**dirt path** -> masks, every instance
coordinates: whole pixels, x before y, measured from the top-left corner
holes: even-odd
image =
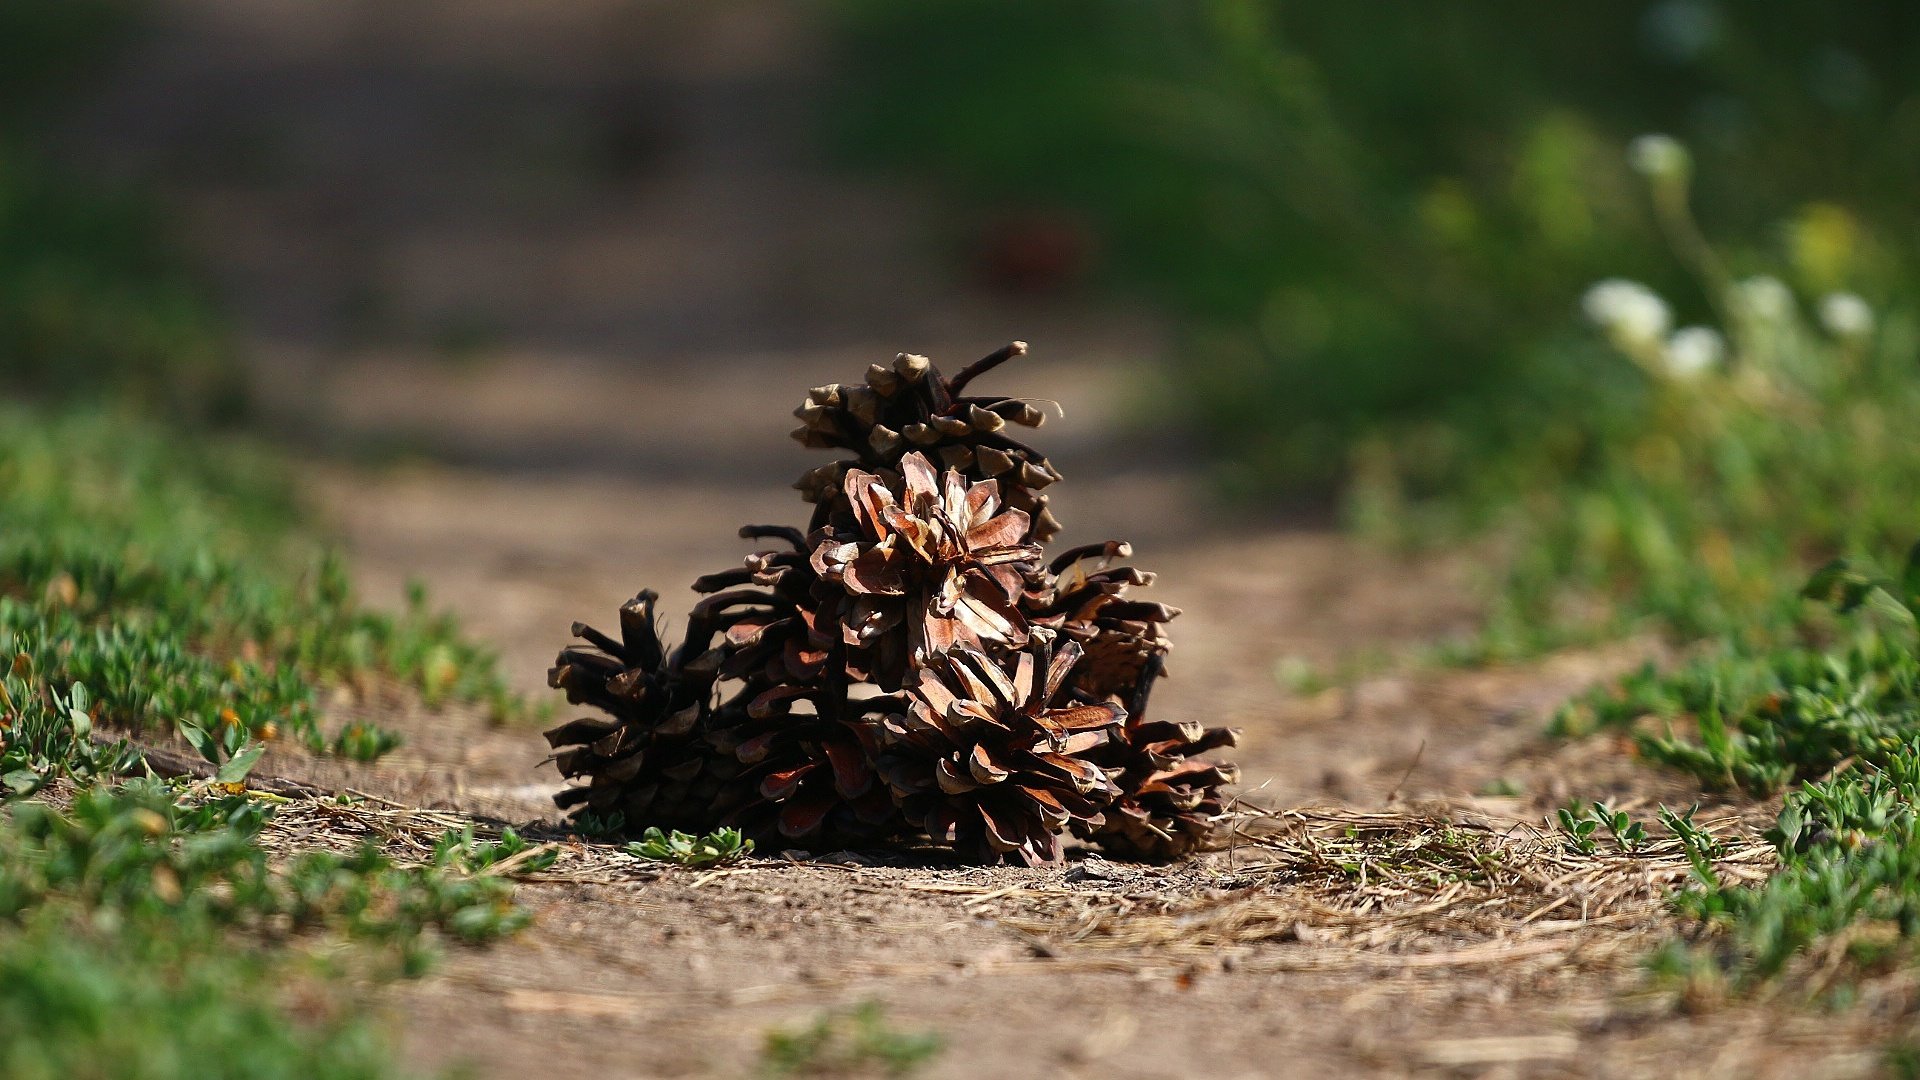
[[[1477,875],[1392,885],[1428,849],[1508,850],[1538,815],[1574,795],[1641,801],[1664,793],[1605,740],[1554,748],[1537,734],[1553,705],[1641,654],[1630,645],[1500,672],[1390,672],[1309,697],[1286,693],[1278,665],[1410,650],[1471,626],[1466,560],[1406,563],[1322,530],[1224,519],[1174,439],[1142,420],[1139,371],[1162,337],[1150,320],[1072,298],[991,296],[957,275],[924,197],[829,172],[804,137],[821,57],[804,8],[787,5],[567,2],[173,0],[158,35],[72,138],[74,154],[103,168],[164,177],[234,302],[274,426],[316,451],[312,488],[352,549],[366,594],[388,603],[416,576],[499,652],[515,684],[534,695],[572,620],[604,621],[642,585],[661,589],[672,612],[692,577],[736,561],[738,525],[800,518],[789,480],[815,461],[785,438],[785,414],[810,384],[845,379],[905,348],[958,364],[1017,336],[1035,344],[1031,361],[993,376],[1002,388],[1062,401],[1066,414],[1040,434],[1069,479],[1056,498],[1069,542],[1127,536],[1182,616],[1160,709],[1241,727],[1247,797],[1271,808],[1335,805],[1387,814],[1378,820],[1272,819],[1279,841],[1164,869],[1085,861],[1051,872],[949,867],[920,858],[789,863],[776,852],[720,875],[652,870],[603,848],[574,844],[554,873],[521,889],[540,919],[520,940],[466,953],[392,1001],[410,1059],[424,1066],[467,1062],[480,1077],[748,1075],[765,1029],[871,998],[897,1023],[947,1039],[928,1076],[1578,1075],[1838,1075],[1873,1063],[1839,1055],[1863,1033],[1801,1014],[1723,1009],[1700,1021],[1642,994],[1638,957],[1669,929],[1653,864],[1605,879],[1544,876],[1505,898],[1475,892]],[[553,816],[538,734],[390,697],[352,705],[406,731],[407,746],[377,767],[297,766],[404,803],[526,822]],[[1314,851],[1366,837],[1387,860],[1355,879]]]
[[[485,1077],[589,1071],[622,1076],[749,1076],[765,1031],[875,999],[898,1026],[939,1032],[952,1048],[926,1075],[1204,1076],[1371,1075],[1429,1071],[1467,1075],[1644,1075],[1686,1058],[1692,1075],[1842,1075],[1870,1070],[1871,1022],[1837,1027],[1793,1010],[1719,1010],[1698,1021],[1644,990],[1641,957],[1674,929],[1660,895],[1679,879],[1632,867],[1601,885],[1556,877],[1505,919],[1480,910],[1500,894],[1418,887],[1369,891],[1366,879],[1326,881],[1314,859],[1253,847],[1165,869],[1080,860],[1063,871],[984,870],[873,855],[772,855],[720,874],[655,870],[588,844],[521,896],[540,916],[523,938],[485,952],[457,953],[442,973],[397,994],[410,1054],[423,1065],[473,1061]],[[1274,671],[1283,656],[1326,662],[1364,648],[1413,648],[1469,622],[1458,565],[1396,561],[1324,530],[1221,530],[1164,484],[1150,504],[1122,474],[1083,485],[1060,488],[1068,522],[1153,505],[1141,559],[1163,573],[1156,590],[1180,607],[1174,671],[1158,707],[1241,727],[1248,797],[1272,808],[1337,806],[1377,812],[1382,868],[1475,825],[1485,838],[1532,835],[1527,825],[1574,796],[1632,806],[1689,798],[1685,787],[1648,776],[1610,739],[1556,747],[1539,735],[1548,712],[1569,694],[1643,654],[1630,645],[1502,671],[1386,673],[1307,697],[1288,695]],[[640,583],[684,581],[715,564],[715,537],[790,504],[790,492],[746,482],[721,488],[638,478],[555,479],[433,468],[378,475],[333,474],[325,486],[373,591],[394,591],[403,575],[418,574],[503,652],[513,676],[532,689],[573,617],[603,618]],[[373,709],[410,732],[409,748],[353,783],[406,802],[525,819],[548,814],[553,779],[531,730],[489,728],[471,715],[392,710]],[[1058,458],[1076,483],[1082,472],[1071,455]]]

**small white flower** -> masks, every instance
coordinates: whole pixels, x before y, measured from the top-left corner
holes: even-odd
[[[1690,154],[1682,143],[1670,136],[1663,134],[1647,134],[1635,138],[1629,145],[1628,162],[1634,170],[1650,180],[1660,181],[1683,180],[1690,174],[1691,165]]]
[[[1657,342],[1664,336],[1671,323],[1671,313],[1665,301],[1648,287],[1637,282],[1618,278],[1604,280],[1591,286],[1582,297],[1582,309],[1589,319],[1620,342],[1630,344]]]
[[[1871,334],[1875,323],[1874,314],[1869,304],[1858,295],[1850,292],[1835,292],[1827,295],[1820,301],[1818,312],[1821,323],[1833,335],[1844,338],[1863,338]]]
[[[1663,356],[1668,373],[1678,379],[1692,379],[1720,365],[1726,350],[1724,338],[1719,332],[1705,326],[1689,326],[1677,330],[1667,342]]]
[[[1794,300],[1790,289],[1776,278],[1765,275],[1757,275],[1740,281],[1736,286],[1741,308],[1753,318],[1770,323],[1784,322],[1790,317],[1793,310]]]

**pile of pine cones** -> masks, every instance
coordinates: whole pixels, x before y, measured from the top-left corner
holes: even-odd
[[[740,567],[700,578],[683,642],[669,649],[655,630],[656,593],[645,591],[622,608],[617,636],[579,624],[549,677],[571,702],[600,710],[546,733],[562,775],[586,781],[555,796],[560,806],[607,821],[697,832],[732,826],[762,841],[818,849],[931,841],[981,861],[1058,862],[1067,832],[1125,857],[1170,858],[1207,842],[1237,769],[1195,756],[1235,742],[1235,731],[1147,718],[1148,699],[1169,648],[1164,626],[1178,611],[1128,594],[1153,576],[1117,562],[1131,553],[1120,541],[1069,549],[1049,559],[1043,547],[1059,530],[1043,490],[1061,477],[1044,455],[1010,435],[1011,427],[1039,427],[1045,414],[1022,400],[967,394],[975,378],[1027,350],[1017,341],[948,378],[922,356],[901,354],[891,366],[871,365],[862,384],[818,386],[797,410],[801,443],[851,455],[807,472],[796,485],[814,509],[807,529],[748,525],[740,536],[768,543]]]

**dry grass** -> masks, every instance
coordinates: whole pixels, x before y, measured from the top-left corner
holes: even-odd
[[[670,878],[675,886],[699,890],[724,879],[731,889],[789,888],[796,875],[833,877],[845,891],[949,899],[968,917],[990,921],[1017,935],[1046,966],[1100,969],[1123,955],[1126,967],[1242,967],[1250,971],[1388,971],[1442,975],[1459,968],[1619,967],[1678,929],[1666,899],[1692,878],[1684,852],[1673,838],[1653,837],[1633,853],[1606,844],[1590,855],[1571,849],[1563,835],[1542,825],[1455,810],[1365,812],[1317,808],[1234,813],[1228,848],[1175,867],[1148,867],[1088,857],[1060,870],[915,865],[911,855],[880,866],[857,856],[752,858],[720,869],[686,870],[638,860],[620,847],[552,833],[520,855],[483,871],[553,885],[640,886]],[[398,863],[426,863],[445,832],[471,827],[483,841],[497,835],[498,824],[459,813],[417,809],[359,794],[338,798],[285,799],[263,838],[272,850],[351,849],[371,840]],[[1717,868],[1724,880],[1762,881],[1775,863],[1773,848],[1739,815],[1703,823],[1726,844]],[[522,874],[526,861],[547,850],[559,853],[551,869]]]
[[[1194,867],[1192,889],[1098,894],[1028,891],[1027,913],[1002,920],[1060,951],[1115,949],[1198,962],[1225,958],[1259,971],[1385,969],[1413,972],[1528,962],[1534,965],[1612,963],[1675,928],[1664,898],[1689,882],[1690,869],[1678,841],[1656,838],[1634,853],[1603,849],[1589,856],[1570,849],[1563,836],[1526,823],[1458,813],[1360,812],[1338,809],[1243,812],[1233,823],[1233,847]],[[1713,824],[1729,848],[1719,870],[1729,879],[1763,879],[1774,860],[1773,850],[1737,817]],[[1253,947],[1288,943],[1312,947],[1278,950]]]

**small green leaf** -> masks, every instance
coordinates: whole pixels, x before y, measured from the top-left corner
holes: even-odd
[[[205,728],[195,723],[182,721],[179,725],[179,732],[206,760],[218,764],[222,759],[220,744],[215,736]]]
[[[237,752],[218,769],[215,778],[218,782],[230,784],[242,783],[266,750],[265,744],[256,743]]]
[[[1886,588],[1876,586],[1868,591],[1865,598],[1865,605],[1878,614],[1910,628],[1917,624],[1915,611],[1906,600],[1896,596]]]
[[[696,837],[676,830],[666,835],[656,827],[650,827],[643,832],[641,840],[628,844],[625,850],[636,857],[657,861],[671,862],[690,867],[715,865],[749,853],[754,849],[752,841],[744,839],[737,829],[721,829],[702,837]]]

